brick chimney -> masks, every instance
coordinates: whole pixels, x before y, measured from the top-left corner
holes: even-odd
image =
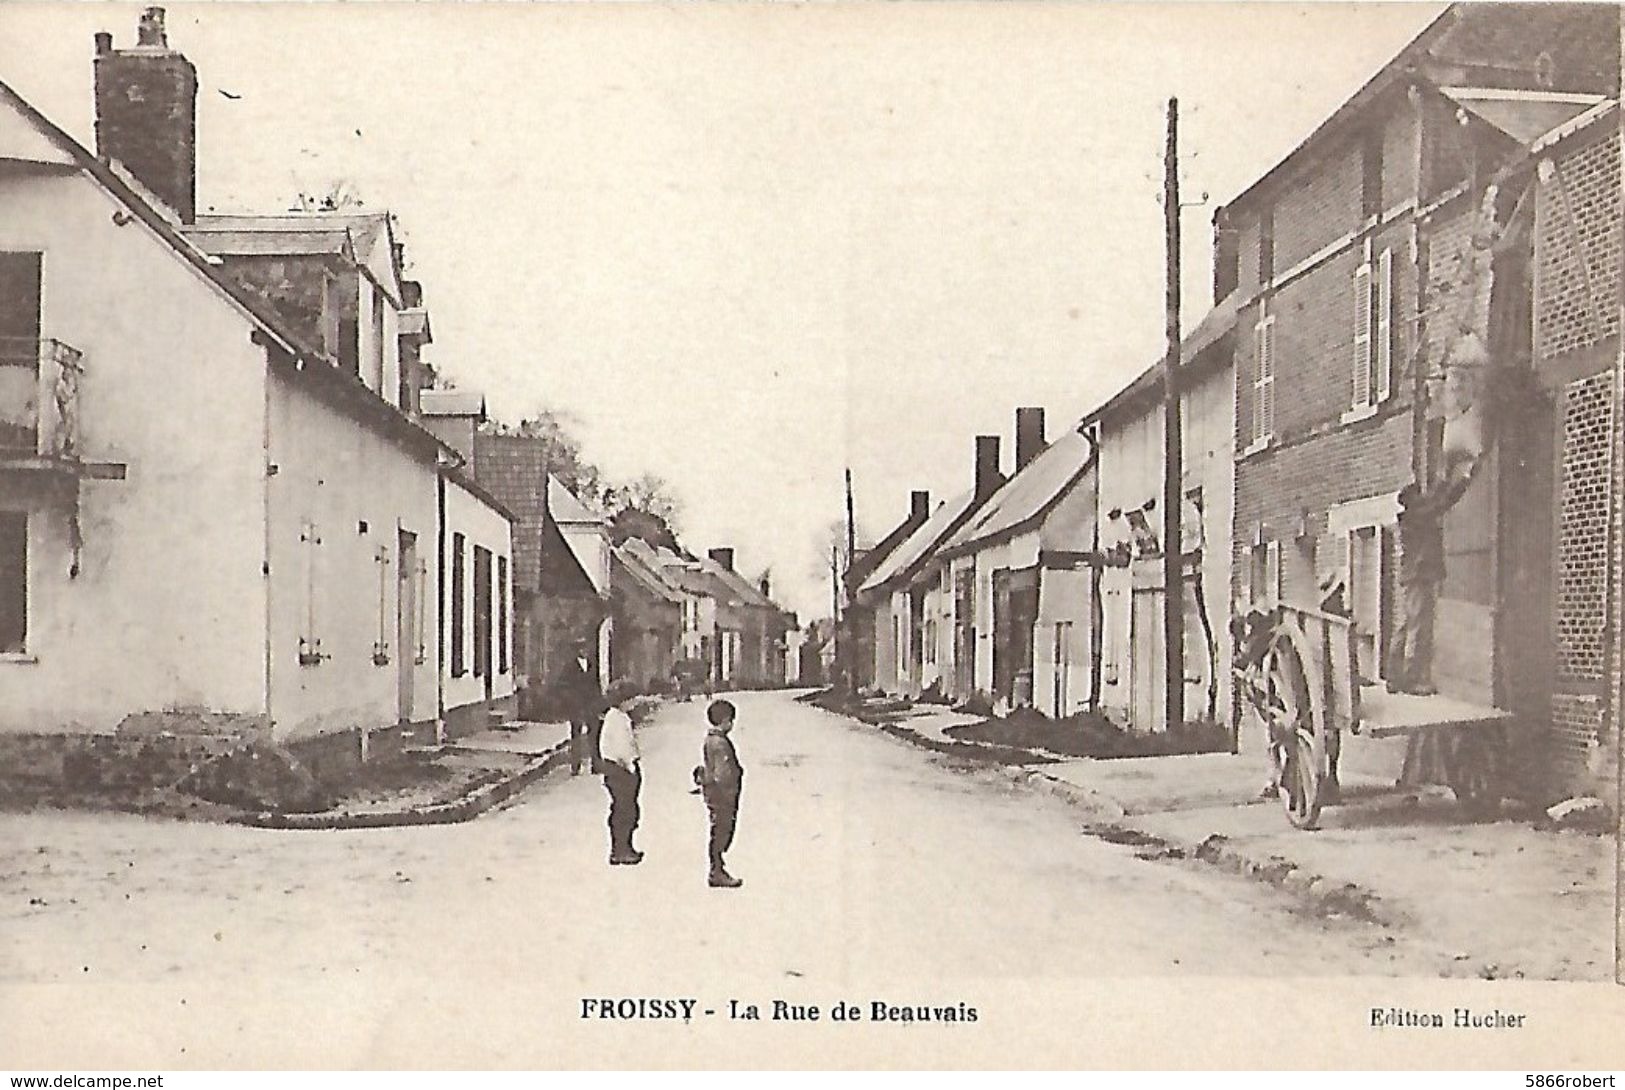
[[[975,438],[974,487],[975,498],[979,501],[984,500],[997,490],[1002,482],[1000,470],[1000,438],[996,435],[980,435]]]
[[[1021,407],[1016,410],[1015,427],[1016,459],[1016,471],[1020,471],[1030,464],[1045,447],[1045,410],[1041,407]]]
[[[185,223],[194,222],[196,209],[196,99],[198,84],[196,69],[186,57],[168,46],[162,7],[147,7],[139,18],[135,47],[114,50],[111,33],[96,33],[93,65],[96,155],[104,160],[117,160],[142,187],[165,204]]]
[[[712,561],[727,570],[732,571],[734,566],[734,549],[730,547],[724,548],[711,548],[707,554]]]
[[[911,492],[910,520],[924,521],[929,515],[930,507],[930,494],[928,490],[916,490]]]

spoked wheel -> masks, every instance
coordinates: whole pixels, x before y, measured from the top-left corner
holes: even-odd
[[[1271,669],[1270,684],[1276,714],[1281,716],[1271,742],[1276,749],[1279,778],[1278,795],[1291,825],[1305,830],[1317,827],[1324,800],[1323,792],[1325,756],[1316,724],[1310,686],[1303,665],[1291,645],[1283,645],[1277,649]]]

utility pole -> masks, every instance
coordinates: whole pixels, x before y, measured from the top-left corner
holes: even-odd
[[[850,573],[855,562],[856,533],[852,470],[849,465],[844,472],[846,516],[846,552],[844,572]],[[847,638],[844,647],[846,654],[841,660],[844,674],[849,681],[856,676],[856,664],[848,661],[853,653],[855,640]],[[845,588],[849,606],[853,589],[849,586]]]
[[[1180,215],[1177,132],[1178,120],[1177,98],[1168,99],[1164,195],[1166,259],[1166,354],[1164,364],[1164,426],[1165,454],[1163,499],[1164,625],[1166,698],[1164,727],[1170,731],[1184,727],[1182,495],[1182,441],[1179,374],[1181,348]]]
[[[831,615],[831,636],[833,643],[833,669],[837,675],[842,671],[844,640],[842,632],[839,554],[839,546],[832,544],[830,549],[831,599],[832,610]],[[836,684],[837,678],[832,677],[828,679],[832,684]]]

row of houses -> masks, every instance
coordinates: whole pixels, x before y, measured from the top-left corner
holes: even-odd
[[[718,683],[782,683],[788,618],[731,567],[731,554],[668,558],[705,590],[682,589],[658,552],[643,560],[635,543],[612,546],[605,520],[551,477],[537,442],[488,434],[478,393],[424,389],[431,316],[388,211],[351,209],[222,215],[200,211],[197,188],[196,68],[169,43],[162,8],[143,12],[134,45],[117,49],[107,33],[94,38],[95,150],[84,147],[0,82],[0,694],[0,743],[17,769],[58,767],[75,746],[208,748],[260,737],[295,747],[317,764],[358,760],[381,747],[433,743],[512,714],[521,689],[541,687],[566,640],[590,639],[607,683],[620,656],[633,676],[653,679],[679,649],[713,662]]]
[[[1457,5],[1446,10],[1291,152],[1214,215],[1213,307],[1183,342],[1176,376],[1181,416],[1185,707],[1190,718],[1225,719],[1231,706],[1229,619],[1279,601],[1318,607],[1334,587],[1357,623],[1361,676],[1380,682],[1399,607],[1395,542],[1398,490],[1452,465],[1470,469],[1472,484],[1443,520],[1448,574],[1440,594],[1435,672],[1440,691],[1465,702],[1516,712],[1530,788],[1550,794],[1596,787],[1612,776],[1620,671],[1620,448],[1621,198],[1618,9],[1610,5]],[[933,509],[919,493],[897,529],[853,566],[851,618],[865,629],[857,681],[888,691],[1064,715],[1098,711],[1139,730],[1163,730],[1163,368],[1160,360],[1108,401],[1046,442],[1041,408],[1017,410],[1013,473],[1001,476],[997,436],[978,437],[972,489]]]

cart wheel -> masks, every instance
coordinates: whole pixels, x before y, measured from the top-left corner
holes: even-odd
[[[1309,830],[1317,826],[1323,803],[1323,752],[1318,740],[1308,679],[1295,652],[1283,646],[1276,655],[1271,670],[1270,685],[1286,730],[1278,743],[1280,766],[1279,797],[1290,823],[1297,828]]]
[[[1478,736],[1467,736],[1460,741],[1453,756],[1451,766],[1450,785],[1462,809],[1471,819],[1480,820],[1496,816],[1500,810],[1501,794],[1490,750]]]

